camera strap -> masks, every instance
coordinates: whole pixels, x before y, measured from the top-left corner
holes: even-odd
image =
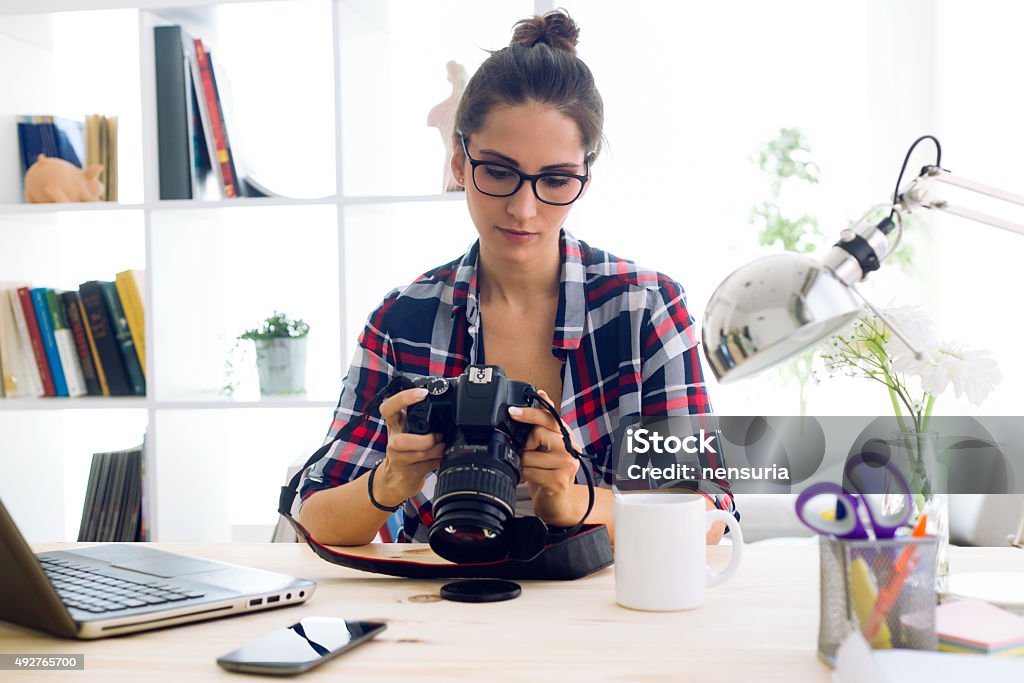
[[[605,525],[584,525],[593,508],[595,497],[593,476],[583,454],[575,448],[570,435],[554,406],[534,391],[531,397],[539,402],[555,419],[560,428],[567,451],[580,461],[588,486],[588,507],[580,522],[569,528],[554,530],[535,517],[513,518],[510,531],[513,535],[509,557],[494,561],[474,563],[423,563],[393,558],[373,557],[340,551],[334,547],[324,545],[315,540],[300,522],[290,514],[302,478],[306,471],[325,456],[335,442],[346,438],[374,412],[387,397],[414,386],[412,380],[403,375],[397,375],[370,400],[359,417],[351,421],[330,441],[313,453],[304,465],[280,491],[278,512],[319,557],[335,564],[365,571],[409,578],[490,578],[568,580],[580,578],[612,564],[610,538]]]

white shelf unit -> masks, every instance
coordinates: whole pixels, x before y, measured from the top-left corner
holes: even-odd
[[[454,58],[473,72],[490,47],[505,45],[513,22],[551,3],[515,0],[484,8],[466,0],[437,4],[403,0],[286,0],[249,2],[194,0],[18,0],[0,5],[0,62],[24,64],[25,73],[5,69],[0,75],[0,126],[20,113],[52,113],[80,118],[91,112],[119,115],[121,204],[21,204],[16,136],[0,139],[0,215],[0,279],[71,290],[88,279],[112,279],[117,271],[135,267],[146,271],[147,396],[134,398],[0,399],[0,495],[30,540],[75,540],[92,452],[135,446],[145,434],[147,477],[155,539],[166,541],[250,540],[276,523],[276,491],[290,463],[315,449],[326,432],[344,372],[366,315],[388,290],[458,255],[475,237],[459,193],[439,193],[444,152],[437,130],[425,127],[426,112],[450,93],[444,64]],[[234,150],[255,153],[248,160],[266,186],[305,198],[286,197],[163,201],[159,199],[152,26],[177,23],[204,40],[230,80],[234,122],[250,125],[229,129]],[[251,352],[237,392],[230,400],[220,390],[225,382],[224,364],[237,335],[277,308],[311,322],[307,397],[259,398]],[[73,50],[65,44],[79,34],[104,35],[102,50]],[[111,68],[119,82],[111,91]]]

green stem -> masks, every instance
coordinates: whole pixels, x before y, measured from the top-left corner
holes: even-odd
[[[890,383],[886,382],[897,421],[901,432],[906,432],[908,431],[901,412],[896,392]]]
[[[897,383],[889,372],[885,362],[885,352],[878,343],[872,341],[871,345],[873,353],[881,366],[886,379],[885,383],[888,389],[896,418],[901,432],[908,432],[898,400],[903,400],[909,414],[913,415],[912,405],[909,404],[902,392],[898,392],[896,385]]]
[[[935,395],[926,392],[927,397],[922,424],[921,431],[927,431],[928,426],[935,401]]]

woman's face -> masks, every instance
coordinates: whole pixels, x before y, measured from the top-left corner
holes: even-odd
[[[497,107],[488,114],[484,125],[467,138],[468,153],[475,160],[499,162],[528,174],[554,171],[583,176],[585,172],[585,156],[578,127],[574,121],[549,106],[531,103],[522,105]],[[551,258],[551,254],[557,252],[559,232],[572,206],[551,206],[538,200],[529,181],[525,181],[515,194],[505,197],[493,197],[481,193],[473,182],[471,165],[462,152],[461,145],[456,145],[452,161],[453,176],[465,185],[470,215],[480,236],[481,246],[490,256],[513,266]]]

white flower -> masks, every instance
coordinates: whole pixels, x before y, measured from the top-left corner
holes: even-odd
[[[917,360],[909,349],[899,339],[891,339],[886,348],[893,359],[893,367],[898,372],[919,376],[925,391],[937,397],[952,383],[957,399],[965,395],[972,405],[979,406],[1002,379],[1002,374],[990,351],[971,349],[955,342],[936,343],[923,349],[925,358]]]
[[[937,343],[934,326],[931,320],[919,306],[903,306],[899,307],[892,307],[884,310],[885,317],[908,339],[915,345],[925,347],[933,345]],[[886,325],[886,332],[893,337],[891,326]]]

